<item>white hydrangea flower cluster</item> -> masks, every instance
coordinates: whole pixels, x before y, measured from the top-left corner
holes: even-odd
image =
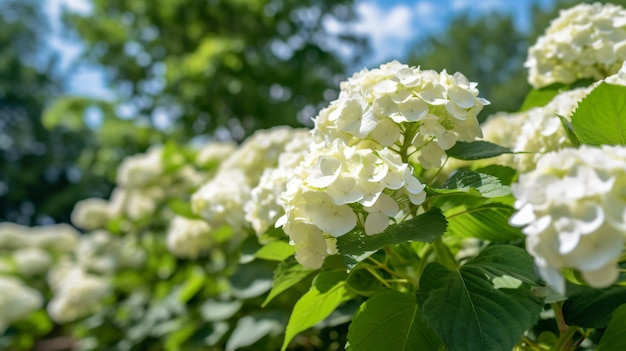
[[[104,227],[112,218],[112,213],[108,200],[97,198],[89,198],[77,202],[74,206],[71,216],[71,222],[77,227],[87,230],[92,230]]]
[[[29,277],[43,274],[47,272],[54,261],[49,252],[37,247],[29,247],[21,249],[12,252],[12,257],[17,267],[18,271],[22,276]]]
[[[71,322],[88,315],[98,309],[103,298],[106,297],[110,290],[110,280],[106,277],[87,273],[83,268],[70,262],[65,262],[54,267],[50,272],[48,276],[48,282],[53,291],[53,297],[50,301],[47,306],[48,313],[51,318],[58,323],[66,323]]]
[[[408,211],[409,204],[420,205],[425,199],[424,185],[412,174],[411,167],[402,161],[400,156],[387,148],[378,151],[360,146],[346,146],[342,140],[337,138],[329,148],[310,153],[296,170],[295,176],[288,182],[286,191],[281,198],[286,213],[278,222],[296,245],[296,257],[304,266],[320,268],[322,258],[335,251],[333,247],[326,247],[325,234],[336,237],[346,234],[360,224],[368,235],[377,234],[385,230],[390,223],[390,219]],[[307,251],[312,247],[322,257],[315,257]]]
[[[119,166],[117,172],[117,177],[116,182],[118,186],[136,188],[142,188],[153,184],[160,179],[164,172],[163,161],[163,147],[152,147],[147,152],[129,156],[125,158]]]
[[[521,174],[517,183],[513,185],[513,193],[516,199],[515,206],[517,211],[510,220],[511,224],[524,227],[523,231],[526,236],[526,247],[534,259],[541,275],[549,284],[562,292],[564,291],[564,280],[559,271],[566,268],[574,268],[581,272],[588,284],[597,288],[609,286],[615,281],[618,275],[617,261],[621,256],[626,237],[626,148],[605,146],[600,148],[587,146],[582,146],[578,149],[567,148],[560,151],[544,155],[539,161],[535,170],[525,174]]]
[[[13,323],[28,317],[30,314],[43,307],[43,298],[40,292],[31,288],[15,277],[0,276],[0,336],[7,327]]]
[[[201,168],[205,168],[205,167],[219,164],[221,161],[226,159],[232,155],[237,149],[237,144],[230,142],[210,142],[200,148],[197,152],[195,160],[195,164]]]
[[[244,228],[249,228],[250,224],[246,219],[245,205],[252,200],[252,189],[257,186],[262,175],[266,169],[277,168],[280,155],[285,151],[287,146],[292,140],[305,137],[305,131],[301,129],[295,129],[288,127],[276,127],[271,129],[258,131],[251,136],[228,158],[221,164],[216,175],[193,194],[191,200],[192,210],[208,222],[212,228],[218,228],[225,225],[231,226],[236,232]]]
[[[293,176],[294,171],[299,164],[309,152],[309,146],[312,141],[311,134],[304,130],[295,133],[293,139],[286,145],[283,153],[279,156],[277,168],[266,168],[260,178],[258,184],[251,192],[251,199],[245,204],[244,209],[246,214],[245,219],[251,224],[257,235],[260,235],[266,232],[284,212],[278,201],[281,193],[285,191],[288,180]]]
[[[179,258],[197,259],[201,253],[211,248],[213,244],[214,240],[211,234],[211,228],[207,222],[203,220],[190,219],[182,216],[175,216],[171,222],[168,230],[166,242],[169,251]]]
[[[381,234],[393,221],[412,214],[425,198],[424,186],[413,174],[413,167],[408,163],[410,156],[426,168],[440,167],[446,158],[445,151],[455,145],[457,141],[470,141],[482,135],[476,117],[487,101],[479,97],[476,85],[459,73],[451,75],[446,72],[425,71],[393,61],[371,71],[363,70],[341,84],[341,92],[338,98],[316,116],[310,152],[296,170],[281,198],[285,214],[275,225],[282,226],[296,248],[296,259],[306,267],[319,268],[325,257],[336,252],[335,238],[344,235],[359,225],[367,235]]]
[[[529,152],[525,153],[516,154],[514,158],[518,170],[522,172],[526,172],[534,169],[537,162],[543,153],[554,151],[567,147],[573,146],[569,139],[560,119],[558,116],[563,116],[566,120],[571,121],[571,116],[577,107],[579,103],[594,87],[588,87],[586,88],[580,88],[560,93],[556,96],[545,106],[531,109],[523,112],[525,120],[519,129],[516,130],[518,136],[512,149],[516,152]]]
[[[332,102],[329,107],[320,112],[315,121],[314,137],[318,143],[327,144],[338,138],[351,145],[358,141],[368,140],[375,144],[367,146],[378,150],[385,147],[398,148],[407,147],[410,154],[417,155],[421,165],[426,168],[440,167],[445,159],[445,151],[455,145],[456,141],[471,141],[482,135],[476,116],[489,101],[478,96],[477,84],[469,81],[462,73],[448,74],[445,70],[439,73],[405,65],[393,60],[377,69],[359,71],[346,81],[341,83],[341,92],[338,99]]]
[[[529,70],[528,82],[535,88],[540,88],[555,83],[569,84],[583,78],[591,78],[599,80],[617,72],[622,63],[626,58],[626,10],[621,6],[609,3],[605,4],[598,3],[588,4],[583,3],[561,11],[559,17],[553,20],[545,32],[530,49],[525,65]]]
[[[75,253],[76,262],[81,267],[88,271],[101,274],[113,274],[122,268],[133,267],[137,267],[142,264],[145,258],[145,252],[136,241],[138,239],[133,236],[115,236],[108,232],[103,230],[97,230],[82,235],[76,248]]]
[[[22,249],[35,248],[50,252],[56,255],[66,254],[71,252],[75,249],[80,234],[72,226],[65,224],[60,224],[32,227],[23,226],[18,224],[8,222],[0,223],[0,251],[16,251]]]
[[[571,117],[580,102],[597,86],[603,82],[626,86],[626,64],[617,73],[587,87],[578,88],[557,94],[549,103],[542,107],[537,107],[524,111],[510,114],[500,113],[490,117],[482,126],[484,139],[509,148],[518,153],[514,155],[503,155],[495,159],[490,159],[489,162],[512,166],[522,172],[527,172],[533,170],[542,154],[573,146],[558,116],[564,117],[567,121],[571,122]]]

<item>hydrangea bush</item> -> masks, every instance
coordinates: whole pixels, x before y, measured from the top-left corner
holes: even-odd
[[[477,116],[488,102],[462,73],[437,72],[392,61],[370,70],[364,69],[341,83],[339,97],[318,113],[311,130],[282,127],[258,131],[239,145],[217,142],[183,145],[169,143],[126,158],[118,168],[117,186],[109,199],[86,199],[76,204],[71,220],[76,228],[66,224],[29,228],[10,223],[0,223],[0,348],[11,350],[43,349],[51,342],[65,341],[66,349],[85,350],[495,350],[626,350],[626,314],[626,69],[625,65],[626,11],[618,5],[581,4],[562,12],[528,52],[529,83],[537,88],[559,83],[559,88],[531,92],[517,113],[496,113],[479,126]],[[554,92],[551,101],[545,102],[546,91]]]

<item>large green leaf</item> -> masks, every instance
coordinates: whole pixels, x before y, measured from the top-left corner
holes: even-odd
[[[511,194],[511,187],[507,185],[503,185],[500,179],[495,176],[468,170],[460,170],[452,175],[444,184],[442,188],[449,190],[456,190],[489,198],[504,196]],[[438,189],[433,189],[431,190],[435,191]]]
[[[230,318],[242,308],[243,302],[242,300],[223,301],[210,299],[201,304],[199,309],[201,317],[205,321],[214,322],[226,320]]]
[[[304,268],[301,264],[296,261],[295,258],[291,257],[285,261],[280,263],[274,272],[273,285],[270,292],[262,305],[264,307],[279,294],[298,283],[311,274],[314,270]]]
[[[597,145],[626,145],[626,87],[624,86],[602,83],[597,87],[579,103],[578,107],[572,116],[572,124],[575,133],[582,144]]]
[[[558,83],[539,89],[533,89],[529,91],[525,98],[519,111],[523,111],[538,107],[543,107],[553,99],[558,93],[567,88],[568,86]]]
[[[343,270],[335,270],[320,273],[314,280],[311,289],[300,298],[294,307],[286,329],[285,338],[281,350],[284,351],[287,347],[292,339],[299,333],[313,326],[327,317],[343,302],[349,300],[352,296],[346,286],[347,273]]]
[[[282,311],[266,311],[264,312],[247,315],[238,320],[236,325],[226,344],[226,351],[232,351],[247,346],[253,345],[262,338],[267,335],[275,336],[280,334],[283,330],[286,317]]]
[[[399,292],[395,290],[388,289],[379,292],[363,303],[355,315],[349,329],[347,351],[378,351],[383,350],[406,351],[436,351],[442,343],[432,330],[425,324],[419,311],[415,296]]]
[[[596,351],[621,351],[626,350],[626,339],[624,336],[624,331],[626,324],[626,303],[623,304],[614,311],[613,316],[598,345]]]
[[[486,248],[475,258],[456,270],[451,270],[436,262],[430,263],[423,272],[418,293],[418,304],[429,326],[438,334],[448,349],[485,351],[496,350],[511,350],[525,332],[535,324],[542,309],[543,302],[531,292],[530,287],[537,281],[532,259],[523,249],[508,245],[494,245]],[[503,287],[503,281],[508,283],[509,287]],[[519,284],[510,284],[511,279]]]
[[[337,239],[337,246],[339,251],[349,263],[353,263],[358,262],[368,255],[386,246],[411,241],[432,242],[441,236],[445,232],[447,225],[446,219],[438,208],[434,208],[409,220],[390,226],[382,233],[370,236],[357,229]]]
[[[261,259],[276,261],[283,261],[290,257],[294,255],[295,251],[295,247],[289,244],[287,241],[277,240],[263,246],[256,252],[254,256]]]
[[[273,271],[268,267],[256,262],[240,265],[236,273],[229,278],[233,289],[233,295],[239,299],[247,299],[259,296],[271,289],[272,283]]]
[[[514,227],[509,224],[509,220],[511,216],[515,211],[512,207],[504,204],[496,203],[488,203],[476,207],[466,208],[461,206],[452,209],[446,212],[448,223],[448,232],[453,235],[468,238],[476,238],[496,242],[504,242],[519,239],[524,237],[520,228]]]
[[[477,140],[479,141],[465,142],[457,142],[453,147],[446,151],[446,154],[451,157],[462,160],[474,160],[495,157],[503,154],[512,153],[510,149],[487,141]]]
[[[501,184],[506,185],[511,185],[515,179],[517,175],[518,171],[515,169],[507,166],[497,165],[488,165],[483,167],[475,169],[475,172],[486,174],[493,176],[500,180]]]
[[[568,300],[565,301],[562,307],[565,322],[570,325],[574,325],[587,328],[602,328],[607,326],[611,318],[611,314],[616,307],[626,303],[626,287],[622,286],[616,286],[603,289],[596,289],[585,286],[568,285],[567,290]]]

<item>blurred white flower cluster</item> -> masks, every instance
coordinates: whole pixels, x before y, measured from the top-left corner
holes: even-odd
[[[310,150],[287,184],[287,191],[280,197],[286,214],[275,224],[282,227],[296,247],[296,259],[306,267],[319,268],[326,256],[335,252],[335,238],[346,234],[358,225],[369,235],[381,233],[395,220],[415,214],[416,207],[425,200],[424,186],[414,175],[409,159],[420,164],[423,168],[441,167],[446,158],[445,151],[455,145],[457,140],[470,141],[481,135],[476,116],[488,101],[478,97],[476,85],[459,73],[451,75],[446,72],[425,71],[393,61],[371,71],[363,70],[341,84],[341,92],[337,100],[321,111],[316,118]]]
[[[544,155],[539,161],[535,170],[525,174],[521,174],[517,183],[513,185],[513,192],[516,199],[515,206],[517,211],[511,219],[511,224],[524,227],[523,231],[526,236],[526,248],[533,257],[542,277],[552,286],[564,292],[564,280],[559,271],[566,268],[573,268],[579,271],[590,286],[599,288],[608,286],[616,280],[618,275],[617,262],[622,253],[626,230],[626,148],[604,146],[599,148],[582,145],[579,149],[567,148],[557,152]]]
[[[6,222],[0,224],[0,287],[0,335],[12,322],[17,322],[27,317],[44,306],[44,297],[40,290],[42,286],[41,282],[55,264],[75,251],[79,241],[79,233],[71,226],[64,224],[30,227]]]
[[[555,83],[569,84],[583,78],[591,78],[595,80],[599,80],[617,72],[622,63],[626,58],[626,10],[620,5],[595,3],[591,4],[584,3],[561,11],[559,17],[553,20],[545,32],[529,50],[529,54],[525,65],[529,70],[528,82],[535,88],[540,88]]]
[[[14,322],[27,318],[29,315],[43,307],[43,298],[40,292],[30,287],[20,280],[14,277],[4,276],[0,276],[0,335],[4,333],[5,329]]]
[[[246,214],[245,218],[251,225],[257,235],[261,235],[267,231],[277,220],[284,213],[283,209],[278,200],[282,192],[286,190],[287,182],[293,175],[296,168],[299,164],[309,152],[309,146],[312,140],[310,133],[301,131],[296,134],[293,139],[285,145],[284,152],[279,156],[277,168],[266,168],[260,178],[256,187],[252,188],[250,200],[245,204],[244,209]]]
[[[263,174],[279,167],[279,158],[284,153],[298,153],[297,140],[309,140],[308,131],[301,129],[295,129],[288,127],[276,127],[271,129],[257,131],[251,136],[221,164],[215,176],[206,183],[192,195],[191,203],[193,211],[207,221],[211,228],[217,228],[227,225],[239,232],[250,227],[252,221],[255,229],[260,232],[267,228],[268,223],[260,223],[265,220],[273,223],[277,216],[274,212],[277,206],[266,206],[260,209],[261,204],[253,204],[247,205],[254,197],[258,198],[260,190],[253,191],[259,184]],[[268,188],[269,193],[280,192],[284,187],[284,183],[280,184],[278,181],[270,185],[265,183],[260,186]],[[288,159],[292,156],[285,155],[284,159]]]
[[[192,219],[180,216],[175,216],[170,223],[166,240],[168,250],[178,257],[182,258],[195,259],[205,250],[209,249],[212,245],[214,240],[211,234],[211,228],[206,221],[197,219]]]
[[[573,146],[559,117],[560,116],[571,123],[571,118],[581,101],[596,87],[603,82],[611,84],[626,86],[626,64],[617,73],[586,87],[577,88],[559,93],[548,103],[542,107],[536,107],[525,111],[513,113],[498,113],[489,117],[482,125],[484,139],[509,148],[518,153],[514,155],[503,155],[493,159],[488,159],[479,163],[497,163],[515,168],[521,172],[527,172],[534,169],[540,157],[545,153]]]
[[[48,276],[48,282],[52,289],[53,293],[53,297],[48,304],[47,309],[51,318],[58,323],[64,323],[71,322],[88,315],[96,311],[102,303],[102,299],[107,296],[110,290],[110,282],[109,277],[105,276],[87,273],[84,268],[71,262],[63,262],[53,268]]]
[[[33,227],[29,227],[7,222],[0,224],[0,257],[5,257],[11,263],[7,270],[27,278],[46,274],[53,262],[73,252],[78,244],[79,234],[74,228],[66,224],[62,224]]]

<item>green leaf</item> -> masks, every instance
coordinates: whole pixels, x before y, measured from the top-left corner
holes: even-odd
[[[314,280],[311,289],[300,298],[294,307],[287,326],[284,340],[281,351],[286,350],[291,340],[299,333],[313,326],[327,317],[343,302],[348,300],[352,297],[346,286],[347,273],[343,270],[335,270],[320,273]]]
[[[273,287],[262,305],[264,307],[279,294],[301,281],[315,271],[313,270],[305,268],[295,260],[296,259],[292,257],[279,264],[274,272]]]
[[[564,90],[567,90],[567,86],[559,83],[539,89],[533,89],[529,92],[525,98],[519,111],[523,111],[528,110],[532,108],[538,107],[542,107],[549,103],[557,94]]]
[[[559,115],[557,115],[561,123],[563,129],[564,129],[569,140],[574,147],[578,147],[581,144],[579,139],[578,138],[575,133],[572,125],[570,121],[564,117]]]
[[[254,262],[252,263],[240,265],[237,271],[230,279],[233,290],[233,295],[240,299],[247,299],[259,296],[271,289],[273,272],[269,267]]]
[[[624,336],[624,328],[626,325],[626,303],[623,304],[614,311],[610,322],[602,337],[596,350],[599,351],[621,351],[626,350],[626,339]]]
[[[357,294],[364,296],[370,296],[376,292],[384,288],[383,283],[373,275],[370,269],[374,270],[374,268],[370,266],[362,265],[356,265],[358,266],[351,270],[348,276],[347,283],[349,289]]]
[[[467,238],[476,238],[496,242],[505,242],[520,239],[524,237],[520,228],[511,226],[509,220],[515,209],[508,205],[497,203],[490,203],[479,206],[467,208],[460,206],[452,209],[446,212],[448,223],[448,233],[457,236]]]
[[[238,320],[236,325],[226,344],[226,351],[233,351],[239,348],[252,345],[268,334],[274,336],[281,334],[283,330],[286,317],[282,311],[269,311],[245,316]]]
[[[604,83],[601,83],[588,95],[579,103],[578,107],[572,116],[572,125],[578,138],[583,144],[594,145],[626,145],[626,87]]]
[[[242,300],[222,301],[210,299],[201,304],[199,310],[203,320],[206,321],[213,322],[227,320],[240,310],[243,304]]]
[[[205,273],[200,267],[196,266],[188,275],[188,276],[184,283],[181,287],[178,295],[180,302],[186,303],[202,288],[206,280]]]
[[[446,151],[446,154],[450,157],[456,158],[462,160],[474,160],[495,157],[503,154],[512,153],[512,150],[490,142],[478,140],[480,141],[466,142],[462,142],[458,141],[452,148]]]
[[[428,265],[421,276],[418,294],[418,303],[427,323],[440,337],[448,349],[485,351],[496,350],[510,350],[520,339],[526,330],[533,326],[539,318],[543,303],[530,290],[537,280],[532,259],[523,249],[509,245],[493,245],[486,248],[475,258],[456,270],[451,270],[434,261]],[[517,288],[511,288],[511,277],[518,280]]]
[[[180,199],[173,199],[167,203],[167,205],[171,211],[178,215],[186,218],[193,219],[201,220],[202,217],[194,213],[191,208],[191,204],[189,201],[185,201]]]
[[[168,141],[163,149],[162,158],[163,166],[166,173],[170,174],[184,166],[186,161],[183,150],[177,143],[173,141]]]
[[[586,328],[602,328],[608,325],[613,310],[626,302],[626,287],[620,286],[616,286],[603,289],[595,289],[587,286],[569,285],[568,283],[567,290],[568,299],[564,302],[562,309],[566,323],[570,325],[574,325]]]
[[[294,255],[295,251],[295,247],[289,244],[287,241],[277,240],[266,245],[260,248],[254,255],[256,258],[274,261],[281,261],[281,262]]]
[[[489,198],[505,196],[511,194],[511,187],[507,185],[503,185],[501,181],[497,177],[490,175],[468,170],[460,170],[452,175],[444,184],[442,188],[449,190],[456,190],[464,192],[473,193],[477,195]],[[437,189],[431,189],[435,191]]]
[[[425,324],[419,311],[415,296],[399,292],[395,290],[387,289],[377,293],[360,306],[349,327],[347,351],[378,351],[382,350],[407,351],[435,351],[439,349],[441,342],[433,331]]]
[[[209,333],[205,334],[206,336],[203,342],[208,346],[213,346],[217,344],[229,330],[229,324],[226,322],[219,322],[210,324],[211,328]]]
[[[400,224],[391,225],[382,233],[370,236],[365,234],[362,230],[357,229],[337,239],[337,246],[339,251],[349,263],[359,262],[370,254],[386,246],[411,241],[432,242],[441,236],[445,232],[447,225],[446,219],[438,208],[432,208],[432,209]]]
[[[52,105],[45,110],[42,116],[42,123],[46,128],[51,129],[62,126],[71,130],[82,130],[85,126],[84,115],[87,109],[95,103],[97,102],[88,98],[76,96],[67,96],[56,99]]]
[[[518,173],[517,170],[510,167],[499,165],[490,165],[475,169],[475,172],[490,175],[495,177],[504,185],[511,185],[515,179]]]

